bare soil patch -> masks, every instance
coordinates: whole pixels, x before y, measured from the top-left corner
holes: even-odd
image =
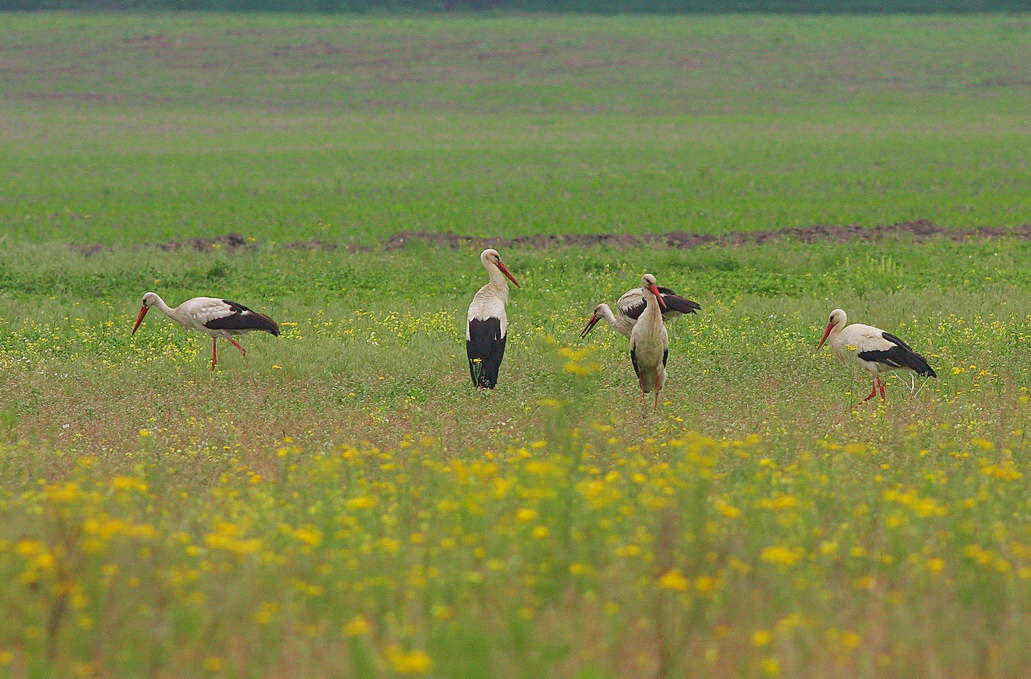
[[[792,240],[805,243],[828,242],[842,243],[854,241],[865,242],[891,238],[907,238],[912,240],[945,239],[955,241],[1009,237],[1031,241],[1031,223],[1010,228],[986,226],[969,229],[958,229],[943,227],[922,219],[892,224],[869,227],[857,224],[845,225],[815,225],[807,227],[791,227],[775,230],[745,231],[716,234],[682,231],[673,231],[662,234],[542,234],[509,238],[415,231],[403,231],[394,234],[380,245],[383,250],[399,250],[415,245],[453,249],[487,247],[517,247],[539,249],[562,247],[605,246],[621,248],[643,246],[657,246],[672,249],[688,249],[704,245],[764,244],[784,240]],[[350,244],[346,245],[313,239],[276,244],[272,247],[235,233],[211,237],[200,237],[142,245],[166,251],[191,250],[200,252],[223,248],[229,252],[247,251],[269,247],[303,250],[331,251],[343,247],[353,252],[377,250],[372,246]],[[72,250],[88,255],[114,251],[111,246],[100,244],[71,244]]]
[[[1031,223],[1012,228],[983,226],[972,229],[954,229],[940,226],[923,219],[870,227],[857,224],[845,225],[815,225],[807,227],[792,227],[775,230],[747,231],[712,234],[683,231],[674,231],[663,234],[556,234],[525,236],[510,238],[480,237],[446,233],[432,233],[408,231],[396,233],[383,244],[384,250],[402,249],[416,243],[452,248],[488,246],[507,247],[515,246],[544,249],[562,246],[586,246],[597,245],[619,247],[658,245],[673,249],[687,249],[709,244],[761,244],[782,240],[793,240],[807,243],[826,242],[874,241],[886,238],[910,238],[914,240],[941,238],[957,241],[980,238],[1012,237],[1031,241]]]

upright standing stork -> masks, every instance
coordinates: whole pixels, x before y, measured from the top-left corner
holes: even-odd
[[[486,249],[479,256],[491,280],[478,291],[468,309],[466,338],[467,342],[467,353],[472,381],[477,388],[495,389],[504,353],[507,336],[507,317],[505,309],[509,292],[506,277],[518,288],[518,283],[501,260],[499,253],[493,249]]]
[[[862,324],[851,324],[846,327],[847,317],[843,309],[835,309],[831,314],[817,349],[818,351],[826,341],[837,358],[843,362],[853,361],[871,374],[873,382],[871,393],[859,403],[861,404],[874,397],[879,389],[882,401],[886,400],[884,385],[879,375],[898,370],[910,370],[921,376],[938,377],[924,357],[914,351],[901,339],[876,327]]]
[[[616,304],[619,313],[615,315],[607,303],[598,304],[594,309],[592,317],[580,334],[580,338],[585,338],[602,318],[616,331],[629,339],[632,330],[645,310],[650,293],[641,288],[634,288],[621,295]],[[663,321],[667,322],[685,314],[697,313],[701,308],[700,304],[680,296],[669,288],[657,287],[664,304],[662,315]]]
[[[642,397],[642,406],[646,401],[645,394],[654,389],[655,395],[654,409],[657,409],[660,391],[664,384],[667,374],[665,368],[668,357],[668,336],[663,320],[662,309],[666,305],[653,275],[646,274],[642,277],[641,292],[646,301],[646,307],[630,333],[630,356],[641,387]]]
[[[142,299],[142,306],[132,332],[133,336],[151,307],[156,307],[169,317],[188,329],[197,330],[213,337],[211,370],[215,369],[217,358],[216,349],[217,339],[221,337],[229,340],[245,357],[246,351],[232,336],[252,331],[264,331],[278,337],[279,331],[277,323],[271,318],[232,301],[208,297],[198,297],[190,299],[173,308],[169,307],[160,296],[152,292],[146,292]]]

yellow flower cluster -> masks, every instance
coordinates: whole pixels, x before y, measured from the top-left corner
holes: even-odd
[[[846,676],[865,655],[903,664],[920,657],[883,640],[909,629],[895,624],[963,595],[971,612],[962,625],[935,629],[949,647],[975,643],[979,633],[1015,643],[1022,630],[1005,615],[978,628],[977,615],[991,617],[1000,600],[1026,605],[1031,559],[1026,530],[1015,520],[1025,509],[1027,443],[970,441],[903,464],[869,447],[821,441],[814,452],[784,453],[755,436],[723,441],[664,424],[664,433],[625,443],[603,422],[495,451],[446,452],[433,436],[409,436],[394,450],[365,444],[313,449],[287,439],[261,457],[211,456],[204,478],[192,472],[199,457],[153,455],[154,436],[139,440],[150,452],[125,465],[104,456],[85,456],[46,479],[27,478],[21,487],[8,485],[0,502],[6,518],[0,530],[0,569],[9,584],[0,602],[9,613],[0,623],[0,656],[14,666],[43,657],[55,676],[70,676],[95,659],[97,644],[118,643],[137,666],[163,665],[185,675],[275,672],[285,662],[327,663],[361,676],[460,674],[471,653],[487,665],[520,656],[549,676],[581,660],[558,649],[585,648],[604,636],[623,649],[636,674],[655,674],[655,657],[639,652],[690,628],[709,641],[699,654],[714,668],[726,657],[738,657],[755,675],[795,676],[801,663],[823,663]],[[50,453],[9,446],[0,451],[15,462]],[[555,656],[547,662],[528,648],[552,648]],[[90,665],[94,674],[118,674],[109,666]],[[148,644],[134,643],[142,624],[148,631]]]

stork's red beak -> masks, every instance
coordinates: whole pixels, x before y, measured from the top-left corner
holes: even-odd
[[[584,338],[591,332],[593,328],[600,320],[600,316],[596,313],[595,313],[580,334],[580,339]]]
[[[649,290],[655,295],[659,302],[661,308],[666,309],[666,304],[657,286],[653,284],[649,286]]]
[[[497,264],[502,273],[510,279],[517,288],[521,287],[519,284],[507,268],[504,263],[499,260]]]
[[[146,314],[149,309],[147,306],[143,306],[140,311],[137,319],[134,326],[131,334],[134,335],[137,330],[142,322]]]
[[[835,324],[833,321],[828,323],[826,327],[822,337],[817,347],[818,351],[823,345],[830,333]]]

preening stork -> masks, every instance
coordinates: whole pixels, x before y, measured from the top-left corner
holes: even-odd
[[[645,394],[653,390],[655,394],[654,408],[658,409],[659,393],[663,386],[667,375],[665,367],[668,359],[668,337],[662,314],[665,303],[653,275],[645,274],[642,279],[640,292],[646,301],[646,306],[630,333],[630,356],[641,387],[643,405],[645,401]]]
[[[652,295],[641,288],[634,288],[624,293],[616,302],[618,313],[614,314],[608,304],[604,303],[599,304],[594,308],[592,317],[580,334],[580,338],[585,338],[602,318],[616,331],[628,338],[646,308],[647,298]],[[677,295],[673,290],[663,287],[657,287],[664,305],[662,312],[662,320],[667,322],[685,314],[697,313],[701,308],[698,303]]]
[[[198,297],[190,299],[173,308],[168,306],[160,296],[152,292],[146,292],[142,299],[142,306],[132,332],[136,332],[151,307],[156,307],[169,317],[188,329],[197,330],[213,337],[211,370],[215,369],[217,359],[216,346],[218,337],[228,339],[244,356],[247,352],[232,336],[252,331],[264,331],[278,337],[280,328],[272,318],[232,301],[208,297]]]
[[[837,358],[843,362],[854,362],[871,374],[873,381],[872,391],[860,404],[874,397],[879,389],[882,401],[886,400],[884,386],[880,376],[885,373],[900,370],[909,370],[921,376],[938,377],[924,357],[914,351],[901,339],[876,327],[862,324],[853,324],[846,326],[847,316],[843,309],[835,309],[831,315],[817,349],[818,351],[826,341]]]
[[[494,389],[497,382],[499,370],[504,354],[507,335],[507,317],[505,309],[509,291],[506,277],[517,287],[521,287],[504,264],[496,250],[487,248],[480,254],[480,259],[491,280],[477,292],[468,310],[466,340],[470,373],[474,387]]]

